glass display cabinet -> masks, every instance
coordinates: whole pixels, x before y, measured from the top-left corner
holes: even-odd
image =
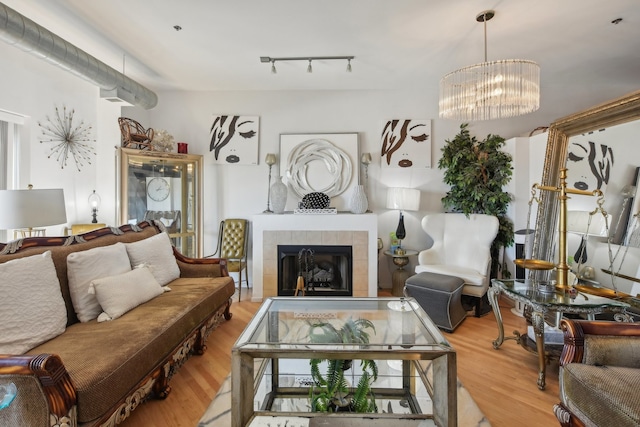
[[[201,257],[203,252],[202,223],[202,177],[203,159],[201,155],[171,153],[118,148],[117,156],[118,172],[118,218],[120,224],[136,224],[145,220],[158,220],[164,224],[174,245],[183,255],[191,257]]]

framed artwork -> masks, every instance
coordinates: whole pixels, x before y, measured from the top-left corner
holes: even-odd
[[[321,192],[327,194],[332,200],[332,207],[340,208],[347,206],[346,198],[350,196],[354,186],[358,184],[359,150],[357,133],[335,133],[331,134],[280,134],[280,173],[290,190],[299,200],[307,194],[314,192]],[[287,205],[295,207],[298,201],[292,203],[288,201]]]
[[[224,115],[214,115],[212,119],[212,124],[210,130],[211,139],[209,149],[214,155],[214,163],[223,164],[241,164],[258,165],[259,116]]]
[[[381,137],[381,166],[392,168],[431,168],[431,120],[392,119],[386,122],[383,127]]]

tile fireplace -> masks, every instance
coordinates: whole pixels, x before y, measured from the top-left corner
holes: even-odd
[[[312,246],[345,246],[350,248],[352,260],[351,295],[358,297],[377,297],[377,217],[374,213],[362,214],[340,213],[333,215],[313,215],[286,213],[284,214],[257,214],[252,217],[253,243],[252,263],[253,301],[260,301],[264,298],[278,295],[279,246],[295,246],[301,248]]]

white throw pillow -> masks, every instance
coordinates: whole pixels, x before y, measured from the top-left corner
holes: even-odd
[[[87,322],[98,317],[102,310],[95,296],[88,293],[89,286],[92,280],[121,274],[132,270],[125,245],[121,242],[112,245],[97,247],[92,249],[70,253],[67,257],[67,273],[70,293],[73,305],[78,318],[82,322]]]
[[[51,251],[47,251],[42,254],[16,259],[0,264],[0,323],[2,332],[0,334],[0,354],[22,354],[34,347],[59,335],[64,332],[67,320],[66,310],[54,264],[51,255]]]
[[[102,308],[103,313],[98,316],[98,322],[106,321],[116,319],[135,307],[156,297],[165,291],[158,283],[150,271],[148,267],[144,267],[136,268],[124,274],[93,280],[90,285],[89,292],[95,295]]]
[[[174,255],[170,239],[167,233],[163,232],[156,235],[140,241],[125,244],[128,255],[130,260],[131,266],[137,266],[142,264],[148,266],[158,283],[163,286],[180,277],[180,271]]]

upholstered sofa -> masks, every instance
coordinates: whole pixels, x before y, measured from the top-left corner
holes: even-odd
[[[184,257],[172,247],[162,224],[158,222],[143,222],[137,225],[98,229],[78,236],[28,238],[0,245],[0,320],[3,324],[0,339],[0,384],[14,384],[18,392],[10,405],[0,411],[0,426],[112,426],[121,422],[144,400],[151,397],[164,398],[170,392],[169,379],[191,354],[203,354],[207,337],[223,320],[231,318],[230,307],[235,285],[226,270],[226,261],[222,259],[197,259]],[[8,349],[18,349],[13,354],[6,354]]]
[[[640,385],[640,324],[605,321],[591,321],[562,319],[561,324],[564,335],[564,346],[560,361],[561,366],[559,381],[560,402],[554,408],[555,414],[562,426],[614,426],[619,427],[640,425],[640,395],[637,390]]]

